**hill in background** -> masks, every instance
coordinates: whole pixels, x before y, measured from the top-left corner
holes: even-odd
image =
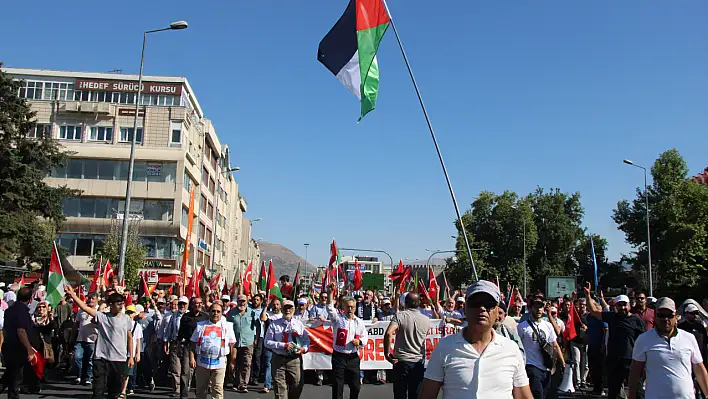
[[[261,258],[262,261],[266,262],[266,267],[271,258],[273,262],[276,278],[280,278],[280,276],[285,274],[291,276],[291,282],[295,275],[299,263],[302,265],[301,270],[301,276],[305,274],[305,260],[288,248],[278,244],[262,241],[259,243]],[[315,271],[315,266],[309,263],[307,269],[310,274]]]

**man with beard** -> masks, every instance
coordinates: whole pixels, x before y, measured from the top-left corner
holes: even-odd
[[[253,353],[253,348],[257,341],[258,333],[260,330],[260,323],[255,311],[247,306],[247,299],[246,295],[241,294],[237,296],[237,307],[228,314],[227,321],[232,322],[236,342],[234,346],[237,375],[235,376],[234,387],[237,392],[244,393],[248,392],[247,387],[248,379],[251,374],[251,364]]]
[[[665,297],[659,299],[656,304],[655,321],[655,329],[645,332],[638,337],[633,348],[631,371],[629,379],[629,392],[628,399],[636,399],[642,371],[646,370],[646,398],[651,399],[667,398],[690,399],[695,398],[693,381],[691,371],[695,373],[700,389],[704,394],[708,393],[708,377],[698,345],[693,335],[677,328],[677,320],[676,307],[674,301]]]
[[[329,320],[331,320],[334,340],[331,361],[334,380],[332,386],[332,399],[343,399],[343,391],[345,382],[350,388],[350,399],[358,399],[361,385],[360,376],[360,360],[358,350],[368,342],[368,334],[363,321],[355,316],[356,302],[353,298],[344,298],[342,302],[343,308],[342,316],[335,307],[331,295],[336,288],[333,283],[329,288],[328,307]]]
[[[439,341],[429,360],[419,399],[436,399],[441,388],[443,389],[443,399],[499,399],[503,398],[528,399],[532,398],[522,356],[516,344],[496,333],[493,328],[497,318],[500,293],[496,285],[487,281],[478,281],[467,288],[465,313],[468,325],[459,333],[445,337]]]
[[[214,301],[209,309],[209,319],[197,322],[190,339],[190,349],[189,353],[191,369],[195,371],[196,383],[196,399],[207,399],[208,395],[212,399],[222,399],[224,381],[228,368],[229,374],[233,371],[235,352],[233,348],[236,341],[230,324],[223,317],[223,304],[219,301]],[[210,388],[211,394],[206,393]]]
[[[590,283],[586,283],[584,289],[591,316],[599,319],[608,324],[607,352],[606,359],[608,382],[608,398],[615,399],[620,393],[623,383],[629,376],[632,359],[632,353],[636,339],[645,331],[644,323],[639,317],[630,313],[630,299],[625,295],[620,295],[615,298],[615,311],[602,312],[602,307],[593,300],[590,294]]]
[[[261,360],[263,351],[265,330],[264,323],[260,321],[261,313],[265,310],[265,306],[263,304],[263,296],[258,293],[252,296],[251,300],[252,308],[259,322],[259,328],[255,343],[254,344],[251,366],[251,373],[249,385],[257,386],[261,370],[262,361]]]
[[[36,389],[35,379],[28,373],[33,373],[29,365],[35,358],[35,352],[30,342],[30,336],[34,335],[33,326],[27,305],[31,302],[32,293],[30,288],[24,287],[17,292],[17,296],[13,300],[13,304],[6,310],[3,329],[4,339],[2,346],[3,361],[6,368],[1,382],[8,390],[8,399],[14,399],[19,398],[19,389],[25,374],[27,374],[27,382],[32,381],[32,391]]]
[[[693,334],[697,342],[701,355],[705,362],[706,358],[706,346],[708,343],[708,335],[701,319],[699,309],[695,304],[689,303],[683,309],[684,320],[678,323],[678,328]]]
[[[272,374],[275,399],[298,399],[302,391],[304,381],[302,377],[302,355],[308,351],[309,341],[304,325],[300,320],[294,318],[294,303],[290,300],[284,300],[282,306],[282,317],[271,321],[266,334],[265,343],[266,347],[273,352],[272,361]]]

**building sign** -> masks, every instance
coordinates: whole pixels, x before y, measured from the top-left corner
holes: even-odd
[[[83,79],[77,79],[75,83],[75,90],[105,91],[108,92],[137,92],[138,87],[138,83],[133,81],[115,81],[105,80]],[[142,87],[142,93],[149,94],[180,95],[182,90],[182,84],[149,82],[143,82]]]
[[[161,176],[162,174],[162,164],[158,163],[156,164],[152,164],[148,163],[147,166],[147,176]]]
[[[151,259],[145,260],[143,268],[149,269],[147,268],[161,269],[166,269],[164,268],[170,269],[175,268],[177,264],[177,261],[172,259]]]
[[[139,278],[141,275],[146,280],[148,284],[153,284],[157,283],[159,278],[157,270],[143,270],[145,271],[140,271],[138,274]]]
[[[125,116],[135,116],[135,108],[119,108],[118,111],[118,115]],[[145,110],[143,109],[139,111],[139,117],[143,117],[145,114]]]

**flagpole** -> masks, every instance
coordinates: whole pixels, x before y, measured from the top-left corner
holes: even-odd
[[[471,247],[467,236],[465,227],[461,216],[456,198],[436,137],[427,110],[425,106],[411,67],[392,17],[386,0],[382,0],[389,18],[391,27],[392,28],[401,52],[418,98],[421,107],[430,133],[444,174],[458,220],[459,220],[467,251],[475,280],[478,280],[476,269],[473,259]]]

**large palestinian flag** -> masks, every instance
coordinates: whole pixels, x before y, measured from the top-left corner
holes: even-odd
[[[361,102],[361,114],[359,120],[375,108],[379,84],[379,72],[376,57],[380,42],[391,21],[382,0],[350,0],[345,12],[335,25],[319,44],[318,53],[318,60],[338,78]]]

